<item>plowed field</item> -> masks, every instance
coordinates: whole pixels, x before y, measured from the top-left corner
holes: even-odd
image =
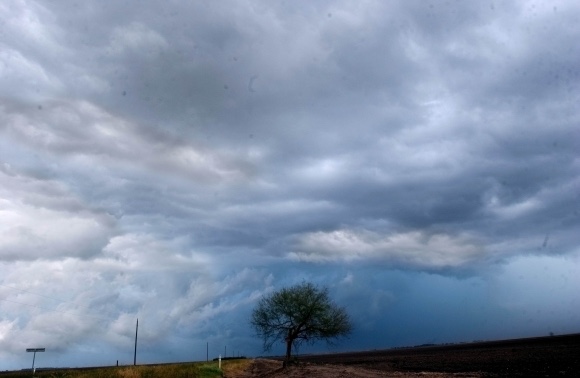
[[[279,360],[255,360],[249,370],[244,373],[243,377],[289,377],[293,378],[310,377],[443,377],[580,377],[580,334],[571,335],[450,345],[440,346],[432,346],[373,351],[318,355],[305,355],[299,356],[297,365],[284,368]]]

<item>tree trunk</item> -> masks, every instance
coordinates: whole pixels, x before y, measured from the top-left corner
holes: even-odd
[[[290,362],[292,345],[292,340],[289,338],[286,339],[286,345],[286,363]]]

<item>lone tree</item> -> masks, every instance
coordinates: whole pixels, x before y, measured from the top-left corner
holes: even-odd
[[[290,360],[292,347],[296,348],[303,343],[313,343],[318,340],[325,340],[329,342],[335,338],[348,335],[352,327],[349,317],[345,310],[329,300],[327,288],[319,289],[310,283],[304,283],[283,289],[261,299],[252,314],[251,322],[257,333],[264,340],[264,350],[268,351],[277,340],[286,342],[286,361]]]

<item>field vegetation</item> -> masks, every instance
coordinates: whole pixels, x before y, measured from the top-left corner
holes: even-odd
[[[222,361],[221,370],[216,362],[190,363],[155,365],[125,366],[114,367],[65,369],[37,370],[33,377],[44,378],[211,378],[234,374],[247,368],[252,363],[250,359],[233,359]],[[22,370],[24,371],[6,372],[0,373],[0,377],[5,378],[30,378],[31,374],[30,370]]]

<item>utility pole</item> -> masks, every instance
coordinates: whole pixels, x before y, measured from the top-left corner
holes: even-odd
[[[137,318],[136,327],[135,340],[134,357],[134,365],[136,365],[136,359],[137,345],[138,327],[138,320]]]
[[[206,342],[206,362],[210,361],[209,360],[209,344],[210,343]]]

